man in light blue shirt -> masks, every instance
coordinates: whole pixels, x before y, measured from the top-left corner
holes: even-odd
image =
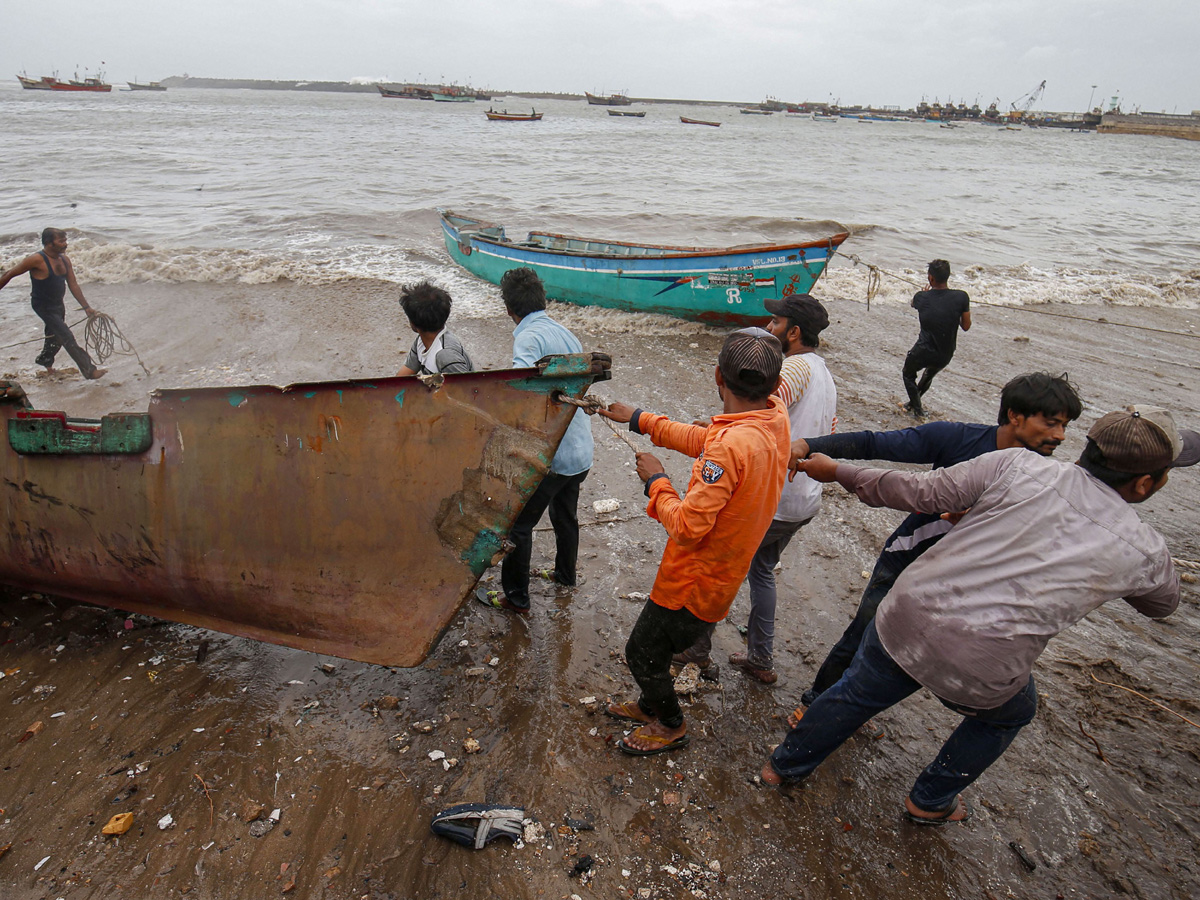
[[[515,547],[504,559],[501,569],[501,591],[478,589],[476,598],[486,605],[523,614],[529,611],[529,586],[533,530],[548,508],[556,540],[556,559],[551,581],[571,588],[582,581],[576,573],[579,536],[577,509],[580,488],[592,465],[594,444],[589,417],[578,409],[560,444],[549,471],[512,526],[508,537]],[[548,316],[544,288],[540,279],[531,268],[518,268],[506,272],[499,283],[506,310],[516,325],[514,332],[513,367],[530,367],[547,355],[581,353],[582,345],[569,330]]]

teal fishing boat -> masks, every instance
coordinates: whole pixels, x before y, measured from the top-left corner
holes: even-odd
[[[530,232],[525,241],[509,241],[503,227],[446,210],[439,210],[447,250],[455,262],[484,280],[497,284],[508,269],[526,266],[536,271],[543,281],[548,298],[571,303],[669,315],[713,324],[736,325],[760,322],[767,314],[763,301],[810,291],[836,250],[850,235],[843,231],[818,240],[722,249],[710,249],[596,240],[545,232]]]

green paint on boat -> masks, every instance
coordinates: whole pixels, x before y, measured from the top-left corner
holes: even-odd
[[[33,455],[69,455],[136,454],[144,452],[152,445],[153,437],[150,417],[146,414],[112,414],[99,420],[69,419],[61,412],[9,419],[8,436],[11,448],[19,453]]]

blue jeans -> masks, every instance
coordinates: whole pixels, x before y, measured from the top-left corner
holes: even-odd
[[[834,685],[848,669],[856,654],[867,627],[874,619],[880,604],[905,568],[890,559],[895,555],[885,551],[878,559],[862,596],[854,618],[841,637],[828,654],[818,671],[811,688],[803,694],[801,700],[807,706],[812,704],[816,697]]]
[[[873,621],[868,625],[861,645],[848,671],[835,685],[815,699],[799,723],[772,754],[770,761],[775,772],[786,779],[802,779],[812,772],[865,722],[919,690],[922,686],[901,669],[882,647]],[[1019,693],[996,709],[980,710],[940,701],[964,717],[934,759],[918,777],[909,795],[913,803],[922,810],[938,811],[950,808],[958,794],[982,775],[1006,750],[1019,731],[1035,717],[1037,700],[1033,676]]]

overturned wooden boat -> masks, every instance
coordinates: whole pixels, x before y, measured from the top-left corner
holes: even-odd
[[[680,122],[686,124],[701,125],[715,127],[720,127],[721,122],[701,120],[680,116]]]
[[[0,534],[0,582],[319,653],[393,666],[419,665],[485,570],[504,553],[510,524],[542,480],[576,408],[562,398],[581,399],[593,382],[607,378],[610,362],[601,353],[546,357],[535,368],[291,385],[154,391],[146,413],[117,413],[92,421],[32,408],[19,384],[0,380],[0,415],[6,429],[0,453],[0,500],[7,525]]]
[[[671,315],[716,324],[761,324],[768,315],[763,301],[810,291],[834,252],[850,234],[842,232],[816,240],[720,249],[605,241],[545,232],[530,232],[524,241],[509,241],[503,227],[445,210],[439,210],[446,248],[455,263],[495,285],[509,269],[526,266],[538,272],[551,299],[583,305]]]

